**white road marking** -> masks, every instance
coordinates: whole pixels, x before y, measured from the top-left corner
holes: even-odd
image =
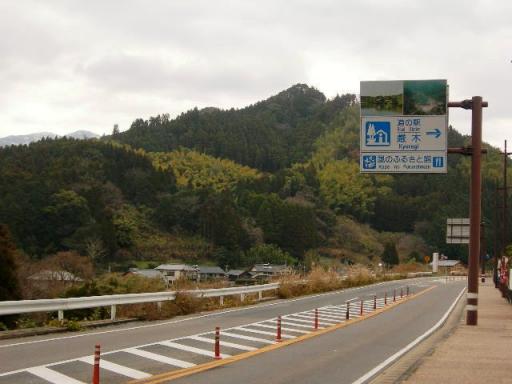
[[[311,320],[299,319],[292,317],[292,315],[285,315],[287,316],[283,316],[282,319],[289,320],[294,322],[298,322],[308,324],[308,326],[313,326],[314,324],[315,323]],[[335,324],[330,323],[326,323],[319,321],[319,324],[333,325]]]
[[[195,366],[196,364],[172,358],[154,353],[147,351],[134,348],[129,348],[122,351],[133,354],[142,357],[153,360],[170,365],[182,368],[189,368]]]
[[[276,332],[269,332],[258,330],[253,329],[244,327],[235,327],[237,328],[232,328],[236,330],[259,334],[273,336],[275,337],[276,336]],[[294,336],[286,335],[282,335],[282,338],[287,338],[292,339],[296,337]]]
[[[214,351],[202,349],[177,343],[170,341],[163,341],[158,343],[158,344],[177,349],[193,353],[210,357],[214,357]],[[227,354],[221,354],[222,357],[226,358],[231,356]]]
[[[79,381],[68,376],[62,374],[56,371],[50,369],[43,366],[38,366],[40,367],[35,367],[27,369],[26,371],[47,381],[51,383],[58,384],[86,384],[81,381]]]
[[[308,322],[309,325],[295,323],[295,322],[286,321],[282,321],[281,324],[284,325],[290,325],[290,326],[302,328],[313,329],[314,325],[314,322]],[[287,320],[289,319],[284,319]]]
[[[285,327],[280,326],[282,331],[287,331],[305,334],[307,334],[311,332],[292,328]],[[261,323],[251,325],[254,326],[261,327],[271,329],[276,329],[276,325],[275,324],[269,325]]]
[[[223,335],[244,340],[253,341],[268,344],[274,344],[276,343],[272,340],[271,340],[249,336],[244,335],[231,332],[224,332],[226,331],[222,332]]]
[[[220,343],[221,347],[227,347],[248,351],[253,351],[259,349],[257,348],[243,345],[235,343],[228,342],[220,340]],[[208,343],[212,344],[216,343],[214,339],[207,338],[199,336],[192,336],[185,338],[194,340]],[[221,339],[223,334],[224,333],[221,333]]]
[[[440,320],[432,327],[424,333],[418,337],[406,346],[394,354],[389,357],[381,363],[352,383],[353,384],[362,384],[366,382],[382,370],[394,362],[429,336],[439,328],[446,320],[464,293],[466,289],[464,287],[455,300],[448,309]]]
[[[312,319],[314,319],[314,316],[310,316],[301,314],[293,314],[293,317],[297,317],[300,319],[307,319],[312,322]],[[338,323],[333,322],[332,319],[328,319],[331,321],[323,321],[322,318],[319,317],[319,323],[331,326],[336,324]],[[290,318],[288,315],[287,318]]]
[[[147,378],[153,376],[147,373],[121,365],[108,361],[102,358],[100,362],[100,368],[108,370],[124,376],[129,377],[135,379],[142,379]],[[94,363],[94,356],[83,357],[77,360],[93,365]]]

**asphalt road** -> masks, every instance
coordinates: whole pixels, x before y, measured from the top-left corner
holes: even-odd
[[[289,338],[299,336],[310,331],[310,311],[316,308],[325,308],[324,327],[335,321],[337,309],[328,306],[337,306],[354,297],[361,297],[376,293],[382,297],[385,290],[390,294],[395,287],[403,286],[406,282],[400,281],[289,300],[279,300],[248,307],[178,318],[168,321],[131,324],[102,330],[9,340],[0,342],[0,383],[90,383],[91,367],[88,360],[76,360],[90,355],[96,343],[101,343],[103,361],[110,363],[111,367],[102,366],[102,383],[122,383],[134,378],[140,378],[212,360],[211,331],[217,326],[232,333],[232,337],[224,336],[222,340],[231,344],[222,348],[223,353],[234,355],[273,342],[274,334],[272,319],[279,315],[296,314],[289,317],[290,325],[283,324],[284,335]],[[352,382],[436,323],[461,290],[465,283],[445,283],[425,279],[407,282],[413,293],[434,284],[438,287],[423,295],[377,316],[324,335],[220,368],[178,380],[184,383],[225,383],[238,382],[303,383]],[[253,323],[258,324],[238,328]]]

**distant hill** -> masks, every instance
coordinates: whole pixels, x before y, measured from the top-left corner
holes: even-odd
[[[356,101],[355,95],[350,94],[339,96],[329,100],[318,90],[303,84],[297,84],[267,99],[241,109],[223,110],[216,108],[193,109],[171,120],[168,115],[159,115],[148,120],[136,119],[129,130],[112,136],[114,140],[153,152],[173,151],[181,147],[189,148],[212,156],[230,159],[238,163],[265,171],[275,171],[305,160],[312,153],[314,141],[326,131],[328,125],[336,115]]]
[[[61,137],[61,136],[51,132],[40,132],[36,133],[22,135],[12,135],[0,138],[0,147],[14,145],[24,145],[39,141],[44,138],[52,138]],[[82,139],[99,138],[99,135],[89,131],[83,130],[79,130],[63,135],[70,138]]]

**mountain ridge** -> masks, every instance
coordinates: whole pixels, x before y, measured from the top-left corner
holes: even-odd
[[[64,135],[60,135],[50,132],[39,132],[22,135],[11,135],[0,138],[0,147],[8,146],[13,145],[27,145],[33,142],[37,142],[44,138],[55,138],[66,137],[80,139],[85,139],[98,138],[101,136],[90,131],[84,130],[77,130]]]

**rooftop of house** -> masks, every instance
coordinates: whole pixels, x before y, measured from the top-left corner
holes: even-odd
[[[224,270],[221,268],[217,266],[197,266],[199,273],[204,274],[225,274]]]
[[[128,272],[128,273],[132,273],[138,275],[149,278],[161,278],[162,274],[157,270],[153,269],[146,269],[130,268]]]
[[[255,264],[251,270],[251,272],[264,272],[268,273],[269,272],[276,273],[281,272],[290,268],[286,265],[282,265],[262,264]]]
[[[189,265],[183,264],[161,264],[155,268],[155,270],[172,271],[195,271],[197,270],[193,267]]]

